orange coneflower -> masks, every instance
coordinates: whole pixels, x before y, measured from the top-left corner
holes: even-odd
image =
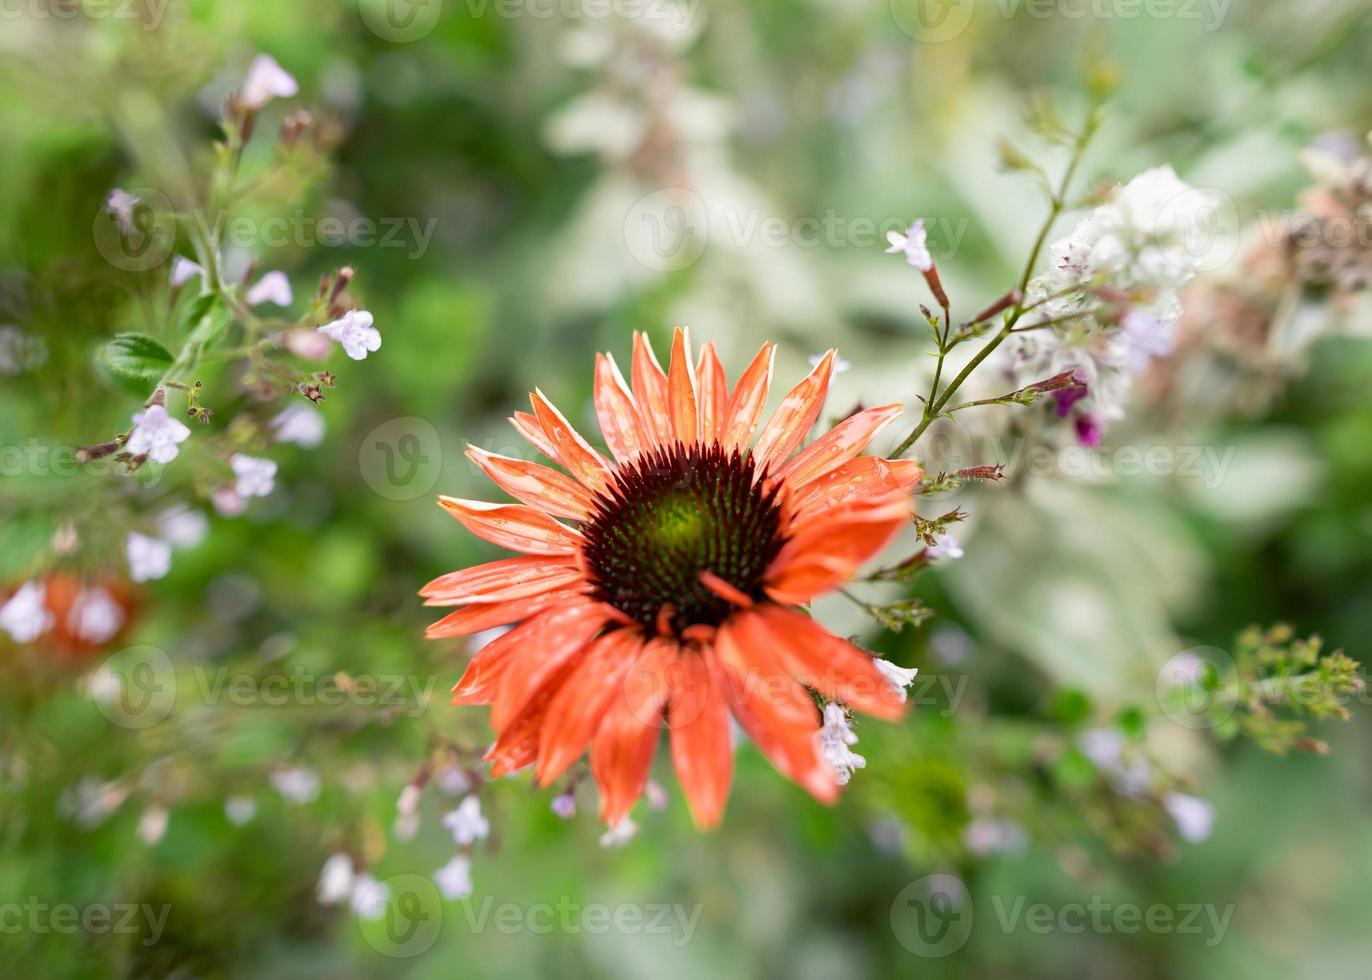
[[[568,472],[470,447],[469,458],[524,507],[440,497],[440,504],[475,534],[524,555],[442,575],[421,590],[429,605],[461,607],[429,628],[429,637],[451,637],[516,623],[475,655],[454,691],[454,704],[489,704],[497,739],[486,755],[496,776],[534,764],[540,784],[556,779],[590,746],[591,772],[601,791],[601,816],[617,825],[644,790],[660,730],[667,727],[676,771],[696,824],[709,827],[720,820],[732,779],[731,713],[775,767],[824,803],[836,798],[838,783],[816,744],[821,715],[808,690],[885,719],[900,717],[904,700],[868,654],[825,630],[797,608],[846,581],[910,519],[910,493],[922,474],[915,462],[858,456],[875,435],[899,415],[900,405],[858,411],[797,454],[824,403],[836,352],[830,350],[787,396],[753,442],[769,392],[774,349],[766,343],[731,392],[712,343],[693,361],[686,331],[677,329],[668,371],[663,372],[644,335],[635,335],[630,384],[609,355],[597,355],[594,405],[613,463],[591,446],[538,390],[531,395],[533,413],[517,413],[511,421],[525,438]]]

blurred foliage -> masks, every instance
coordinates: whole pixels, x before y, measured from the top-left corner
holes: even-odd
[[[1323,338],[1284,389],[1259,411],[1189,415],[1156,405],[1111,435],[1118,446],[1233,449],[1219,469],[1091,479],[1035,471],[1013,442],[939,470],[1006,463],[1005,481],[944,480],[924,516],[965,511],[964,558],[873,588],[891,631],[841,597],[817,605],[816,616],[920,673],[909,723],[858,725],[866,760],[839,806],[822,809],[743,746],[724,828],[699,836],[661,759],[669,801],[624,848],[601,849],[590,786],[575,788],[582,815],[563,822],[524,777],[482,787],[493,836],[474,855],[472,899],[441,905],[431,946],[396,947],[381,926],[315,901],[325,858],[347,850],[381,879],[430,875],[453,853],[440,786],[428,784],[412,841],[394,831],[402,788],[446,766],[469,767],[489,737],[483,711],[448,708],[445,693],[466,662],[459,642],[424,643],[420,583],[494,554],[433,507],[433,493],[489,497],[463,446],[518,453],[506,418],[539,385],[578,421],[588,418],[593,350],[627,353],[631,328],[662,338],[676,321],[719,345],[732,376],[764,337],[782,342],[780,377],[832,344],[851,362],[828,407],[915,401],[928,373],[924,284],[855,221],[896,226],[924,213],[948,292],[969,313],[993,301],[1017,275],[1044,206],[1024,175],[998,173],[1000,140],[1031,159],[1057,160],[1023,117],[1032,90],[1077,119],[1085,60],[1119,81],[1084,177],[1090,187],[1169,161],[1191,182],[1224,190],[1245,222],[1288,209],[1307,184],[1299,151],[1323,132],[1372,129],[1368,10],[1359,0],[1198,6],[1198,17],[1045,16],[986,2],[954,38],[918,43],[905,31],[913,3],[699,5],[687,40],[645,40],[602,19],[531,16],[527,7],[448,3],[427,33],[399,42],[368,28],[384,3],[186,1],[110,16],[116,5],[46,3],[0,26],[0,321],[42,341],[43,357],[0,380],[0,591],[40,574],[122,581],[124,532],[140,508],[172,494],[203,494],[219,471],[76,466],[73,451],[118,433],[142,402],[107,371],[109,338],[133,331],[173,350],[193,321],[191,294],[168,297],[165,266],[131,273],[104,261],[91,231],[111,188],[169,185],[170,161],[205,179],[222,104],[259,50],[290,69],[328,138],[318,159],[295,159],[242,213],[293,215],[296,238],[224,256],[288,272],[300,296],[345,265],[385,344],[363,364],[335,358],[319,447],[274,446],[278,490],[176,557],[166,579],[131,588],[131,624],[112,654],[0,644],[0,952],[9,972],[44,976],[1165,977],[1359,975],[1372,952],[1365,927],[1372,891],[1366,711],[1339,727],[1318,720],[1367,700],[1348,660],[1293,641],[1316,632],[1354,655],[1372,630],[1372,348],[1363,335]],[[1073,902],[1234,906],[1223,941],[1172,931],[998,929],[994,898],[1062,907]],[[1176,724],[1159,695],[1159,674],[1182,650],[1230,650],[1237,667],[1214,682],[1246,703],[1230,720],[1273,749],[1311,738],[1331,751],[1276,758],[1226,729]],[[634,251],[634,203],[668,185],[684,160],[709,208],[709,239],[697,261],[662,270]],[[962,878],[978,916],[968,943],[946,958],[911,950],[893,904],[913,882],[938,871]],[[595,930],[575,914],[563,928],[497,927],[490,906],[676,904],[699,919],[693,931]],[[91,691],[101,667],[128,668],[162,650],[176,698],[159,724],[129,728]],[[617,155],[605,146],[622,118],[596,115],[570,140],[567,113],[605,86],[647,101],[649,122],[676,121],[655,152]],[[33,904],[167,910],[160,930],[9,928]],[[430,465],[403,487],[377,482],[376,432],[397,419],[421,419],[434,433]],[[1268,701],[1252,685],[1314,670],[1329,682],[1301,728],[1259,723]],[[241,364],[203,372],[212,418],[194,437],[234,439],[229,420],[266,412],[239,388]],[[839,216],[838,236],[768,245],[742,230],[749,217],[793,221]],[[1215,832],[1198,844],[1180,840],[1164,799],[1180,790],[1214,802]],[[246,171],[269,167],[286,106],[272,103],[243,152]],[[319,219],[369,216],[393,242],[324,241]],[[271,779],[299,766],[323,776],[317,799],[292,803]],[[638,77],[567,58],[580,45],[609,44]],[[156,807],[169,812],[165,834],[146,844],[138,825]],[[53,541],[76,521],[81,547],[53,558]],[[225,810],[231,798],[253,800],[255,816],[240,825]],[[80,820],[82,793],[105,800],[103,820]],[[1242,633],[1281,619],[1290,633]],[[1091,746],[1119,746],[1113,770]]]

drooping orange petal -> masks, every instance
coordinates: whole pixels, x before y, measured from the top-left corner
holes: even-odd
[[[740,620],[739,629],[743,630],[745,622],[757,635],[744,641],[767,643],[777,652],[792,675],[827,698],[841,700],[851,708],[888,720],[896,720],[903,716],[907,706],[897,690],[876,666],[873,657],[847,641],[832,634],[816,621],[796,611],[765,603],[758,607],[758,616]]]
[[[542,786],[559,777],[583,753],[604,716],[605,708],[615,696],[626,672],[638,658],[645,641],[642,631],[634,628],[610,630],[593,640],[574,670],[553,697],[541,732],[536,778]]]
[[[571,590],[559,590],[504,602],[486,603],[466,606],[447,615],[427,628],[424,637],[431,639],[470,635],[500,626],[518,622],[531,616],[556,603],[575,597],[578,593]]]
[[[608,463],[568,422],[561,412],[548,401],[541,391],[536,389],[531,395],[531,402],[540,426],[556,448],[560,462],[568,469],[571,475],[593,491],[601,491],[608,485],[611,471]]]
[[[633,397],[638,409],[643,431],[654,446],[669,442],[672,436],[667,393],[667,378],[656,358],[646,334],[635,331],[631,371]]]
[[[544,431],[537,418],[532,414],[516,410],[509,420],[518,432],[532,445],[547,457],[555,462],[561,462],[557,448]]]
[[[574,559],[564,557],[521,556],[495,561],[445,574],[431,581],[420,590],[419,594],[429,600],[428,605],[460,605],[506,601],[566,587],[584,580],[584,573]]]
[[[602,434],[613,455],[621,462],[629,459],[643,450],[647,441],[633,397],[612,355],[596,353],[594,404]]]
[[[892,404],[858,412],[841,422],[783,465],[776,475],[787,480],[793,488],[800,488],[847,462],[863,451],[874,437],[901,414],[901,404]]]
[[[611,618],[605,603],[585,599],[581,601],[554,607],[539,617],[540,624],[537,632],[510,654],[511,664],[504,672],[491,713],[491,725],[499,732],[516,717],[549,676],[584,650],[591,639]]]
[[[592,497],[584,487],[561,472],[534,462],[498,455],[469,444],[466,454],[495,484],[520,501],[553,515],[580,521],[587,520],[594,508]]]
[[[519,715],[499,733],[498,737],[483,756],[490,764],[491,777],[500,777],[535,763],[542,732],[552,700],[574,668],[575,663],[565,663],[534,694]]]
[[[827,393],[836,351],[830,348],[809,374],[787,394],[759,435],[754,452],[760,468],[775,468],[787,459],[803,441],[821,411]]]
[[[672,431],[675,439],[688,446],[696,442],[698,415],[695,370],[690,348],[689,333],[685,328],[677,327],[674,334],[668,374],[668,405]]]
[[[698,434],[701,441],[708,444],[719,440],[726,415],[728,404],[727,378],[713,342],[707,342],[701,351],[696,370],[698,386]]]
[[[716,826],[721,820],[729,792],[733,770],[733,756],[727,702],[716,680],[717,671],[706,661],[715,657],[712,648],[686,647],[681,654],[682,675],[673,687],[668,704],[668,723],[673,764],[696,826],[702,830]]]
[[[766,404],[770,388],[775,351],[771,344],[765,342],[758,353],[740,378],[730,397],[722,427],[722,444],[726,450],[737,449],[743,452],[751,440]]]
[[[843,507],[853,502],[911,491],[923,477],[923,471],[919,464],[911,460],[860,456],[845,463],[807,484],[796,493],[792,500],[796,513],[807,515]]]
[[[865,506],[850,505],[840,510],[830,511],[804,525],[798,523],[793,537],[786,543],[768,568],[764,578],[764,590],[779,603],[799,606],[851,579],[863,564],[888,544],[908,521],[910,512],[905,498],[901,496],[877,501]]]
[[[558,603],[539,612],[485,645],[471,659],[462,677],[453,689],[453,704],[491,704],[498,695],[501,682],[517,651],[540,644],[543,632],[551,620],[564,610],[587,604],[585,599],[578,597],[573,600]]]
[[[723,689],[733,714],[764,756],[782,773],[823,803],[831,803],[837,798],[838,788],[833,772],[819,755],[816,736],[820,726],[820,715],[814,703],[798,682],[793,679],[769,650],[748,645],[737,631],[735,619],[757,615],[751,611],[744,611],[720,626],[716,634],[715,651],[724,681]]]
[[[558,522],[541,511],[523,505],[509,505],[463,499],[440,495],[438,499],[441,506],[475,535],[507,549],[535,555],[574,555],[580,548],[580,534]]]
[[[661,727],[661,713],[671,688],[669,680],[677,657],[676,642],[655,638],[647,643],[639,657],[629,669],[607,708],[592,742],[591,770],[601,793],[601,817],[610,826],[618,824],[641,795],[648,776]]]

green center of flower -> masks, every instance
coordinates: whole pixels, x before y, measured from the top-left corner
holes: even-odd
[[[584,555],[602,598],[651,630],[665,613],[671,628],[678,633],[693,624],[718,625],[728,614],[732,605],[701,584],[700,572],[710,572],[753,599],[763,599],[762,581],[765,570],[783,544],[775,489],[767,492],[758,483],[752,454],[726,453],[720,446],[674,445],[643,454],[620,466],[610,487],[597,498],[597,511],[584,529]]]

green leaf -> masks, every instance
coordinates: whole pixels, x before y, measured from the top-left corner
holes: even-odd
[[[118,380],[150,385],[159,381],[174,361],[174,357],[160,342],[144,334],[129,332],[118,334],[105,344],[100,353],[100,361],[107,371]]]
[[[188,319],[188,323],[193,324],[188,337],[188,343],[197,345],[201,353],[209,350],[219,342],[225,334],[230,321],[230,312],[212,293],[197,298],[190,308],[190,314],[194,319]]]

